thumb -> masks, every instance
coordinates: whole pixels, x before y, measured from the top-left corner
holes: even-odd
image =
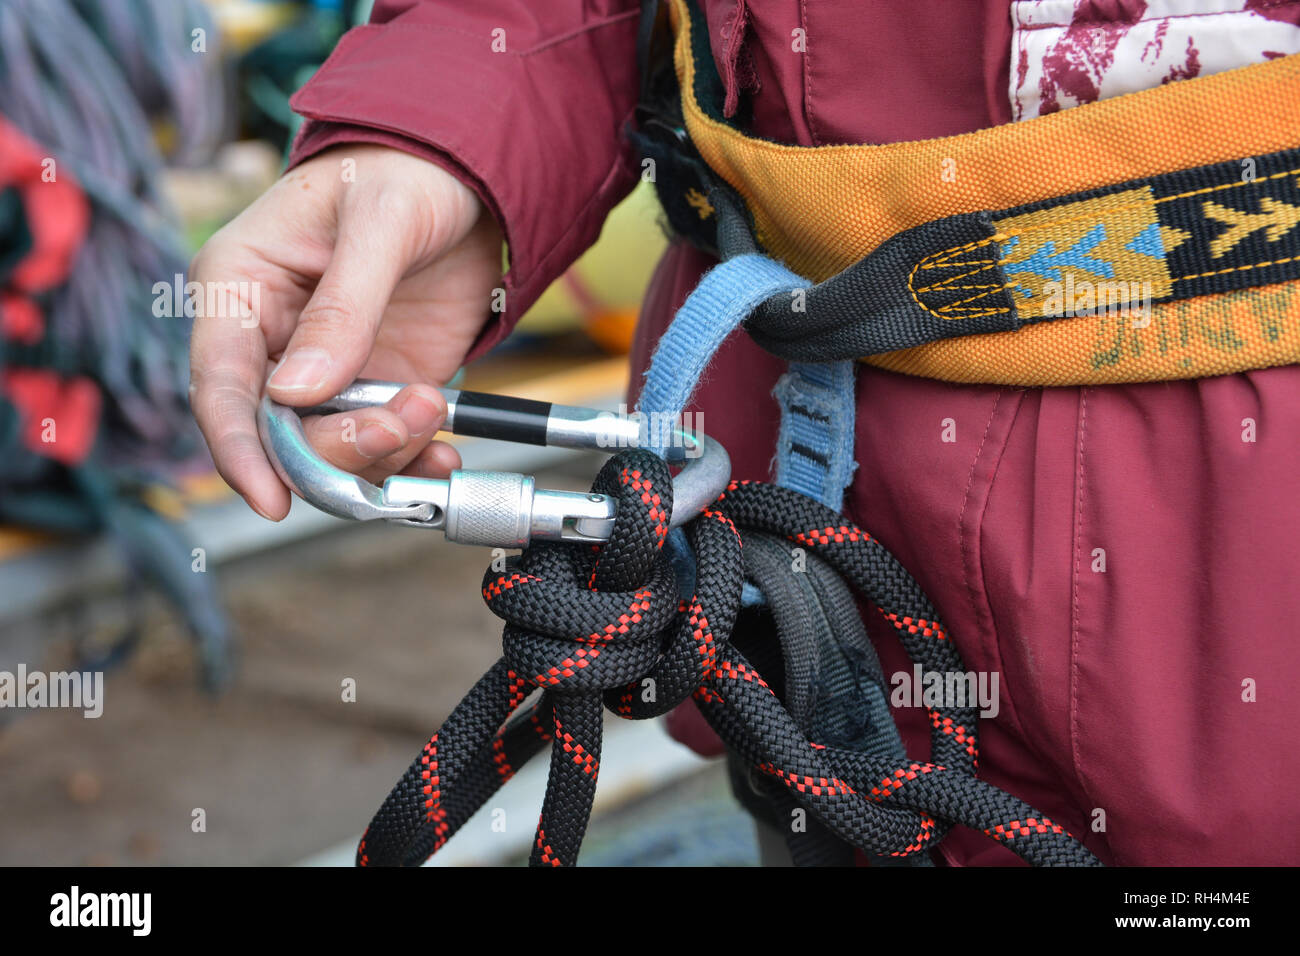
[[[368,360],[386,309],[396,287],[410,264],[412,244],[405,235],[411,215],[387,217],[377,213],[387,203],[340,202],[337,237],[331,259],[301,314],[281,360],[266,385],[274,400],[296,406],[310,405],[326,400],[352,382]]]

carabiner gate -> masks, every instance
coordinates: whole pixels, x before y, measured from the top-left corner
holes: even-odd
[[[533,540],[601,543],[608,538],[617,509],[617,500],[604,495],[537,489],[533,477],[509,472],[454,470],[446,480],[390,475],[381,487],[325,462],[306,440],[300,416],[353,410],[387,403],[404,385],[359,379],[329,401],[310,408],[292,408],[263,397],[258,412],[259,433],[270,460],[283,481],[304,501],[331,515],[352,520],[383,520],[444,531],[448,540],[481,546],[523,548]],[[579,449],[608,450],[645,445],[645,423],[594,409],[443,388],[448,411],[443,430],[459,435]],[[686,465],[674,480],[674,505],[670,526],[683,525],[722,494],[730,478],[730,462],[724,448],[710,437],[678,428],[672,431],[665,456],[670,463]]]

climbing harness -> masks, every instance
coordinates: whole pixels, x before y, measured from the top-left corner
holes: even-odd
[[[503,656],[472,689],[427,743],[372,820],[357,850],[358,865],[417,865],[435,852],[535,753],[551,744],[550,775],[531,856],[534,866],[574,865],[589,817],[600,766],[603,709],[629,719],[655,718],[691,697],[728,748],[818,820],[820,830],[878,860],[922,858],[955,822],[976,828],[1036,865],[1096,865],[1096,859],[1052,819],[974,776],[979,752],[974,706],[931,707],[931,760],[911,761],[900,751],[876,662],[873,699],[849,723],[820,715],[826,739],[810,739],[750,659],[771,656],[772,647],[733,628],[741,610],[743,538],[763,539],[770,569],[773,539],[808,550],[882,613],[916,663],[939,674],[965,670],[939,616],[913,579],[878,542],[843,516],[791,489],[759,482],[713,483],[728,468],[724,451],[707,437],[683,434],[681,447],[705,450],[674,480],[660,452],[634,447],[614,455],[600,471],[587,498],[600,512],[579,517],[607,523],[566,537],[549,522],[523,521],[518,476],[468,488],[510,486],[511,493],[469,504],[449,493],[457,479],[411,486],[390,477],[383,491],[344,472],[345,483],[304,442],[298,417],[301,411],[345,410],[392,397],[398,385],[361,382],[325,406],[299,411],[264,400],[259,418],[265,444],[278,470],[306,500],[334,514],[450,528],[453,510],[474,510],[488,529],[532,528],[532,546],[483,578],[482,595],[491,611],[504,619]],[[594,435],[617,433],[628,443],[644,437],[638,424],[584,410],[448,390],[448,428],[458,433],[598,448]],[[786,571],[762,571],[751,561],[748,572],[777,595]],[[666,546],[675,525],[683,529],[689,562],[675,561]],[[834,678],[847,688],[870,665],[859,643],[856,671]],[[470,536],[477,543],[506,542],[504,532]],[[854,604],[840,595],[839,616],[857,618]]]
[[[700,5],[686,0],[644,3],[646,22],[665,8],[671,54],[650,63],[633,141],[656,165],[656,186],[675,231],[725,260],[756,252],[780,261],[809,286],[794,305],[788,291],[766,297],[745,320],[745,329],[763,349],[798,363],[856,360],[894,371],[944,381],[1025,386],[1093,385],[1197,378],[1300,362],[1300,310],[1293,304],[1300,261],[1300,53],[957,136],[879,145],[790,146],[750,136],[724,114],[724,99]],[[650,48],[657,33],[643,21],[642,42]]]

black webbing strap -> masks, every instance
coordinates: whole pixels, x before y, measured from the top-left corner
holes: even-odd
[[[875,758],[901,765],[907,758],[889,707],[887,681],[846,582],[821,558],[772,535],[747,532],[742,552],[746,578],[763,592],[768,604],[737,623],[733,638],[755,664],[807,738],[869,753]],[[766,820],[785,838],[795,865],[850,865],[853,860],[852,848],[799,806],[780,782],[750,773],[736,795],[759,820]],[[899,858],[872,857],[872,865],[926,865],[930,860],[924,853]],[[755,806],[750,796],[760,792],[768,807]],[[771,624],[755,619],[766,615]]]

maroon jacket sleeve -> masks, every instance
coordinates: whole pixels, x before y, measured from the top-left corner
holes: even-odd
[[[371,142],[400,148],[434,161],[474,188],[501,225],[509,248],[510,267],[505,279],[506,310],[490,320],[468,357],[475,357],[500,340],[541,292],[598,237],[604,218],[635,182],[635,164],[621,134],[634,109],[638,85],[635,50],[639,3],[627,0],[378,0],[369,23],[347,32],[322,68],[290,101],[295,111],[307,118],[291,152],[291,166],[339,142]]]

